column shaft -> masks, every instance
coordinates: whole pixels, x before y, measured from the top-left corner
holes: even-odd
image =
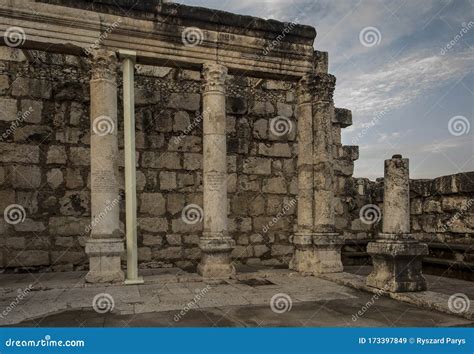
[[[119,210],[120,201],[118,183],[118,163],[117,112],[117,95],[116,72],[117,61],[115,53],[102,50],[92,52],[91,67],[92,77],[90,83],[91,109],[90,107],[91,128],[91,236],[86,245],[86,252],[89,256],[90,264],[90,270],[86,277],[88,282],[107,282],[123,280],[123,274],[120,263],[120,256],[123,251],[122,233],[120,229]]]
[[[225,78],[228,70],[220,64],[208,63],[203,66],[204,85],[203,100],[203,191],[204,229],[200,244],[202,252],[202,258],[198,268],[199,273],[206,277],[229,277],[233,271],[229,257],[233,247],[233,240],[228,236],[227,227],[227,176],[225,91]]]
[[[383,220],[383,233],[408,234],[410,231],[410,217],[409,194],[409,159],[394,158],[385,161],[384,195]]]
[[[314,220],[313,213],[313,124],[312,101],[313,96],[309,85],[310,81],[310,77],[305,77],[298,82],[297,93],[297,128],[298,150],[297,164],[298,182],[297,226],[297,231],[292,240],[295,247],[294,254],[290,263],[290,268],[303,273],[314,273],[317,267],[312,242]]]

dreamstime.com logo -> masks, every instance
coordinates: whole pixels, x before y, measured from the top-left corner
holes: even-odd
[[[360,209],[359,215],[360,219],[364,224],[371,225],[380,221],[382,214],[380,209],[377,205],[373,204],[367,204]]]
[[[449,120],[448,125],[448,129],[451,135],[458,137],[459,136],[466,135],[469,133],[470,129],[470,123],[468,119],[466,117],[462,116],[454,116]]]
[[[375,27],[370,26],[362,29],[359,34],[359,40],[362,45],[366,47],[372,47],[380,44],[382,39],[382,37],[381,33],[379,29]]]
[[[50,335],[45,335],[45,337],[41,339],[33,340],[17,340],[10,338],[5,341],[5,347],[11,347],[15,348],[16,347],[20,348],[35,347],[85,347],[85,343],[84,340],[53,340]]]
[[[282,116],[278,116],[270,120],[270,130],[273,135],[280,137],[287,135],[292,132],[293,128],[293,124],[291,120],[289,118]]]
[[[186,206],[185,206],[182,211],[181,217],[183,221],[184,222],[189,225],[195,224],[201,222],[203,219],[204,210],[198,205],[196,204],[190,204]]]
[[[204,34],[202,30],[196,27],[187,27],[183,30],[182,35],[182,40],[183,44],[187,47],[194,47],[198,46],[202,44],[204,39]]]
[[[14,225],[24,222],[24,221],[26,217],[26,212],[23,206],[18,204],[12,204],[8,206],[7,206],[4,211],[4,217],[5,221],[9,224]]]
[[[112,118],[111,118],[107,116],[100,116],[94,119],[92,128],[94,133],[99,136],[103,136],[114,133],[115,128],[115,123]]]
[[[470,307],[470,300],[465,294],[461,293],[456,293],[452,295],[451,295],[448,300],[448,307],[451,312],[460,314],[468,311]]]
[[[92,306],[95,312],[102,314],[109,312],[112,312],[115,306],[115,302],[113,296],[107,293],[99,293],[94,297],[92,302]]]
[[[280,314],[291,311],[292,307],[292,301],[291,297],[287,294],[283,293],[277,293],[271,298],[270,302],[270,306],[271,310],[275,313]]]
[[[19,27],[8,27],[4,34],[4,40],[6,45],[13,48],[16,47],[20,46],[24,44],[26,40],[26,34],[23,28]]]

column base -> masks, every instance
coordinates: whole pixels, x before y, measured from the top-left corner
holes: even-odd
[[[290,264],[290,268],[304,274],[316,274],[335,273],[344,271],[341,259],[341,249],[344,243],[343,237],[337,233],[296,233],[293,238],[293,243],[295,246],[295,252]]]
[[[200,246],[202,253],[201,260],[197,268],[198,274],[206,278],[229,279],[235,272],[235,268],[231,263],[231,253],[235,245],[235,241],[228,237],[203,237],[200,241]]]
[[[422,244],[409,239],[408,235],[404,235],[401,241],[395,241],[397,235],[393,234],[381,234],[382,239],[375,242],[370,242],[367,247],[367,252],[371,255],[373,262],[373,271],[367,278],[366,285],[386,291],[395,293],[402,292],[412,292],[423,291],[427,289],[426,281],[422,274],[422,260],[423,256],[428,254],[428,248],[426,244]]]
[[[112,238],[106,238],[104,239],[90,239],[86,242],[85,251],[89,258],[89,271],[86,276],[86,281],[90,283],[100,283],[123,282],[125,278],[124,273],[121,268],[121,256],[124,250],[124,245],[122,239]]]

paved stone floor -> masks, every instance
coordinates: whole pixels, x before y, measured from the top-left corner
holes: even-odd
[[[338,278],[334,281],[313,277],[305,277],[287,270],[242,269],[236,278],[223,282],[208,283],[197,275],[172,268],[144,271],[145,284],[129,286],[92,286],[84,283],[82,272],[43,274],[0,275],[0,325],[37,326],[137,327],[141,326],[166,327],[201,326],[242,327],[294,326],[303,327],[334,326],[351,327],[368,326],[372,327],[391,326],[473,326],[474,320],[449,313],[444,313],[387,297],[375,297],[372,293],[341,284]],[[440,289],[450,293],[462,289],[472,295],[474,288],[473,283],[443,278],[445,288],[439,284]],[[355,273],[364,273],[368,270],[359,267],[346,270]],[[31,284],[33,290],[20,298],[19,294]],[[344,273],[344,279],[357,276],[353,274]],[[434,285],[435,277],[428,277]],[[360,310],[365,313],[355,317]]]

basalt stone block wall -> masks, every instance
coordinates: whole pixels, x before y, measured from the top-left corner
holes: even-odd
[[[424,272],[473,280],[474,258],[474,172],[467,172],[431,179],[410,181],[411,232],[418,241],[425,243],[429,246],[429,255],[424,258],[423,267]],[[370,224],[364,224],[360,219],[359,212],[364,205],[375,204],[383,213],[383,178],[373,182],[366,179],[352,179],[352,202],[347,204],[354,207],[353,212],[346,214],[348,219],[353,219],[350,229],[345,229],[346,241],[343,254],[346,264],[369,264],[370,258],[365,251],[367,242],[375,238],[381,227],[381,221]]]
[[[7,271],[30,270],[60,271],[87,269],[87,259],[84,249],[90,228],[90,174],[89,63],[80,57],[0,47],[0,207],[3,212],[8,206],[16,204],[25,209],[25,220],[8,224],[3,217],[0,221],[0,266]],[[183,221],[182,212],[187,205],[202,206],[202,78],[200,72],[162,67],[136,65],[136,137],[138,224],[138,252],[140,267],[176,266],[194,270],[201,256],[198,242],[203,222],[191,223]],[[293,252],[289,237],[295,230],[297,201],[295,83],[229,75],[227,81],[227,138],[229,233],[237,243],[232,255],[236,263],[287,266]],[[336,212],[340,233],[350,227],[345,216],[355,210],[351,179],[354,161],[358,158],[358,148],[341,144],[341,130],[351,124],[351,111],[337,108],[333,123],[334,144]],[[123,149],[122,92],[119,88],[119,148]],[[122,229],[125,218],[123,198],[120,202]],[[122,157],[120,163],[122,197],[124,161]]]

